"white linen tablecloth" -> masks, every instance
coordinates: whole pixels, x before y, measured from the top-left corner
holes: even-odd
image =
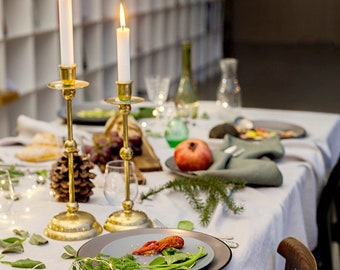
[[[198,214],[193,210],[181,193],[165,191],[156,195],[150,200],[135,204],[135,209],[139,209],[147,213],[150,219],[157,218],[170,227],[176,227],[179,220],[191,220],[196,225],[194,230],[215,235],[232,235],[239,244],[238,248],[232,250],[232,261],[224,268],[230,270],[250,270],[259,269],[264,270],[283,269],[284,260],[277,254],[276,249],[280,241],[287,236],[297,237],[312,249],[317,245],[316,207],[319,194],[326,181],[330,170],[335,163],[340,152],[340,118],[338,114],[246,108],[241,112],[251,119],[258,119],[283,121],[304,127],[308,134],[307,138],[283,140],[286,155],[277,164],[283,175],[283,185],[279,187],[254,188],[248,187],[234,194],[234,199],[245,205],[245,211],[239,215],[235,215],[226,210],[223,205],[219,205],[213,215],[209,226],[205,227],[200,226]],[[12,208],[15,215],[15,223],[7,228],[0,228],[0,238],[12,236],[12,228],[18,228],[27,230],[31,233],[41,234],[51,218],[58,213],[65,211],[65,204],[56,202],[50,194],[48,185],[36,186],[33,178],[25,177],[17,187],[17,192],[21,193],[22,199],[16,202]],[[26,251],[22,254],[6,254],[6,260],[15,260],[21,258],[30,258],[43,261],[47,265],[47,269],[69,269],[72,261],[61,259],[63,248],[68,244],[77,249],[89,240],[69,242],[58,241],[49,239],[49,244],[45,246],[32,246],[26,241],[24,245]],[[165,160],[172,155],[173,149],[169,148],[164,138],[148,138],[163,166],[164,171],[145,173],[147,180],[147,186],[140,186],[140,191],[146,191],[150,188],[163,184],[175,177],[164,164]],[[103,224],[109,215],[119,208],[108,205],[103,194],[102,186],[103,180],[100,173],[95,181],[96,187],[89,203],[80,204],[80,210],[92,213],[99,223]],[[212,147],[220,143],[216,140],[209,140],[208,135],[211,128],[222,121],[215,112],[215,104],[211,102],[201,102],[200,114],[205,110],[211,118],[207,120],[200,119],[196,121],[195,126],[190,125],[190,136],[200,138],[209,141]],[[7,147],[0,147],[0,151],[4,151]]]

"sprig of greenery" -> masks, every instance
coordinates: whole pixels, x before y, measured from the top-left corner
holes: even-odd
[[[150,188],[147,192],[140,195],[140,199],[144,200],[166,189],[173,189],[174,191],[183,192],[189,203],[200,215],[200,222],[202,226],[206,226],[209,224],[212,214],[219,202],[224,203],[234,214],[238,214],[244,210],[244,206],[236,204],[231,195],[236,191],[245,187],[245,182],[241,181],[227,180],[221,178],[208,176],[199,176],[195,177],[178,177],[156,188]],[[206,195],[203,199],[202,197],[202,193]]]
[[[25,172],[16,168],[16,167],[12,165],[12,166],[9,167],[8,170],[9,173],[11,178],[13,178],[20,177],[25,175]]]
[[[45,169],[40,169],[42,170],[37,170],[36,174],[39,176],[46,177],[48,177],[48,171]]]

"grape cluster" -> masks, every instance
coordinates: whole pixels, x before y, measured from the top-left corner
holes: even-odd
[[[117,132],[112,132],[107,136],[101,136],[95,140],[93,145],[83,145],[83,151],[90,156],[90,161],[98,165],[104,165],[108,162],[112,160],[121,159],[119,155],[120,150],[123,146],[123,138],[121,138]],[[135,135],[130,137],[129,136],[128,145],[132,150],[134,156],[138,156],[142,154],[142,140],[141,136]]]

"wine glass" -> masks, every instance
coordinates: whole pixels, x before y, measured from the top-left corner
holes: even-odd
[[[170,85],[170,77],[158,75],[150,75],[145,77],[146,89],[148,97],[148,98],[155,106],[156,107],[154,111],[153,110],[153,114],[157,119],[161,118],[165,110],[164,104],[168,98],[168,94]]]
[[[11,223],[10,216],[10,211],[15,197],[13,185],[10,176],[9,171],[5,169],[0,169],[0,227],[5,226]]]
[[[106,199],[110,205],[116,206],[121,205],[126,198],[125,179],[124,160],[113,160],[106,164],[105,172],[104,189],[104,194]],[[138,180],[136,175],[135,166],[132,161],[128,161],[129,170],[130,176],[129,175],[130,184],[129,182],[130,196],[130,200],[134,201],[137,197],[138,193]]]

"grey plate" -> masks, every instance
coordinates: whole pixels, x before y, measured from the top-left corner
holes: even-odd
[[[295,132],[296,136],[288,138],[301,138],[306,136],[307,135],[305,129],[300,126],[293,124],[285,122],[280,121],[266,120],[257,120],[253,121],[255,127],[260,127],[269,130],[278,132],[287,131],[291,130]]]
[[[177,167],[179,166],[177,166],[173,156],[171,157],[169,157],[165,162],[166,167],[168,168],[174,173],[181,176],[190,177],[194,177],[197,176],[193,173],[189,171],[182,171],[182,170]]]
[[[157,241],[165,237],[174,234],[165,234],[163,233],[159,234],[153,233],[148,234],[143,234],[124,237],[113,241],[102,249],[101,253],[115,257],[121,257],[127,254],[129,254],[135,249],[139,248],[145,243],[152,240],[156,240]],[[203,268],[209,264],[213,260],[214,256],[214,252],[212,248],[207,244],[197,239],[189,237],[183,236],[185,244],[181,251],[189,253],[196,253],[199,246],[204,246],[204,251],[207,252],[207,255],[198,261],[196,265],[191,270],[198,270]],[[146,265],[150,263],[154,258],[159,256],[159,254],[152,256],[147,256],[143,255],[135,256],[138,258],[138,262],[142,265]]]
[[[85,243],[78,251],[78,256],[87,257],[93,257],[110,247],[110,244],[123,239],[130,241],[135,235],[137,243],[142,239],[144,239],[142,235],[148,236],[157,234],[165,236],[168,235],[179,235],[185,239],[189,239],[189,248],[193,249],[190,243],[191,238],[195,245],[201,242],[205,243],[205,247],[213,249],[214,256],[210,263],[207,261],[202,261],[202,265],[198,265],[200,268],[193,268],[196,270],[203,269],[216,270],[221,269],[229,263],[232,257],[231,249],[228,246],[218,239],[209,235],[197,232],[175,229],[168,229],[150,228],[148,229],[140,229],[117,232],[107,234],[96,237]],[[121,254],[119,250],[123,248],[120,245],[115,254],[116,251],[112,250],[112,255],[115,256]],[[194,243],[195,239],[197,242]]]
[[[118,112],[117,106],[100,102],[84,102],[86,103],[74,104],[72,107],[72,113],[73,123],[77,124],[88,125],[105,125],[106,121],[110,118],[108,117],[81,117],[77,115],[80,111],[87,110],[92,110],[96,108],[98,108],[106,111],[117,110]],[[61,118],[65,120],[66,120],[67,116],[66,111],[66,107],[62,107],[62,108],[58,110],[57,115]]]

